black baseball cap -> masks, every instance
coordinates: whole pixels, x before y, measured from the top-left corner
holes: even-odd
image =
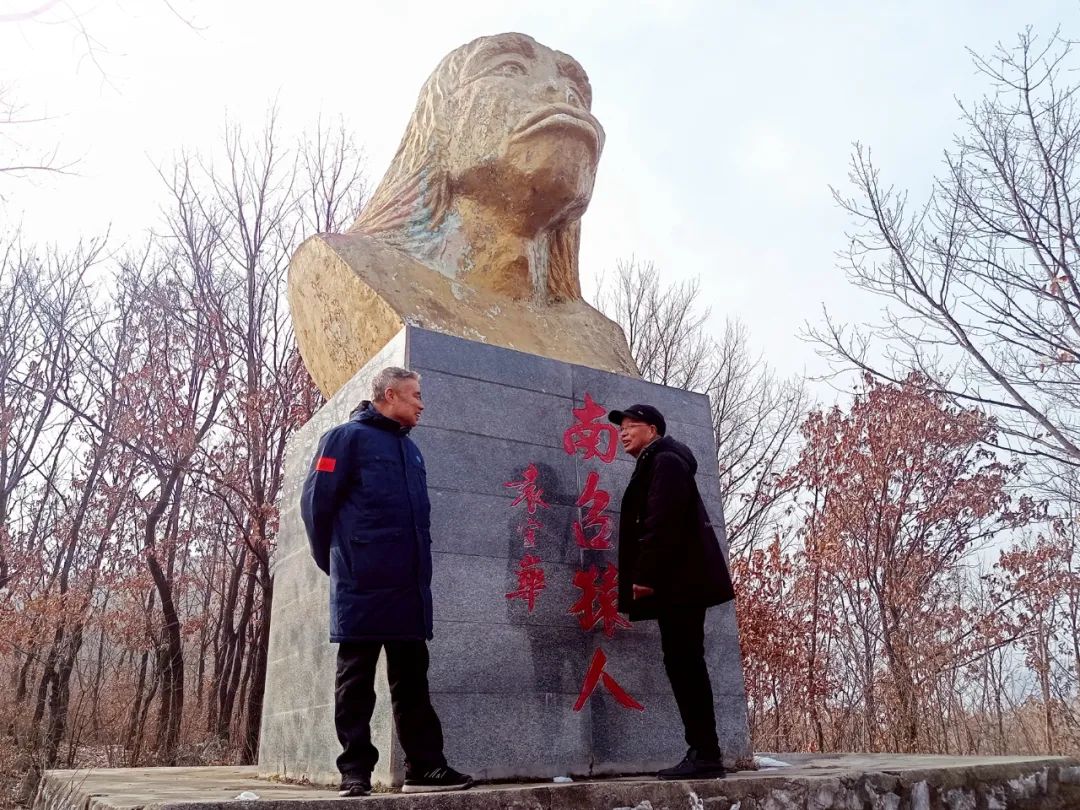
[[[648,404],[636,404],[622,410],[613,410],[608,415],[609,421],[619,426],[625,418],[629,417],[656,427],[660,436],[664,436],[666,432],[666,420],[659,410]]]

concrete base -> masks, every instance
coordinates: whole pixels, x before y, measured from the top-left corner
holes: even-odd
[[[311,559],[298,508],[299,495],[321,432],[345,420],[356,403],[369,396],[372,377],[387,364],[420,371],[426,411],[412,436],[424,455],[432,507],[434,632],[429,677],[432,702],[441,719],[450,765],[483,779],[548,779],[562,774],[585,777],[652,772],[678,760],[685,751],[683,726],[664,670],[656,622],[623,626],[602,615],[606,577],[615,573],[619,501],[635,465],[621,453],[606,411],[644,401],[664,411],[671,436],[687,444],[699,458],[698,486],[726,551],[709,399],[701,395],[408,326],[291,438],[282,497],[259,764],[259,774],[336,785],[339,747],[333,726],[336,646],[328,642],[328,583]],[[720,745],[728,765],[750,753],[745,694],[733,602],[709,609],[704,647],[711,676]],[[405,760],[395,737],[385,674],[378,672],[372,734],[381,755],[372,777],[383,784],[401,784]],[[534,603],[524,598],[521,570],[527,562],[545,578]],[[529,473],[543,492],[532,517],[521,499]],[[591,539],[607,525],[611,549],[581,548],[578,532]],[[581,428],[585,403],[593,403],[591,427]],[[610,683],[638,704],[629,708]]]
[[[562,810],[572,808],[603,808],[613,810],[830,810],[932,810],[1066,809],[1080,807],[1080,760],[1061,757],[956,757],[904,755],[779,755],[769,755],[789,766],[736,773],[723,780],[665,782],[636,778],[579,781],[571,784],[534,783],[482,785],[468,791],[439,794],[380,793],[368,798],[339,799],[331,789],[259,780],[256,767],[109,769],[90,771],[49,771],[42,781],[32,810],[208,810],[228,806],[234,810],[256,810],[257,805],[273,810],[342,810],[344,804],[358,803],[387,810],[474,810]],[[259,799],[237,798],[247,790]]]

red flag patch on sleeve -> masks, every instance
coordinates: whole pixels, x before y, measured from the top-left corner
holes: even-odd
[[[334,472],[336,465],[336,459],[324,456],[318,459],[315,466],[316,471],[330,473]]]

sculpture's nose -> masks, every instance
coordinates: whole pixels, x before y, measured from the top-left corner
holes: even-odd
[[[545,100],[551,103],[561,103],[584,109],[585,105],[579,93],[572,83],[566,80],[553,80],[548,81],[545,87]]]

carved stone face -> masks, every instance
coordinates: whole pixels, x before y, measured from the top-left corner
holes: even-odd
[[[581,217],[590,199],[604,139],[604,130],[588,110],[591,99],[587,78],[576,60],[520,36],[493,37],[469,59],[458,86],[446,103],[452,111],[445,156],[453,193],[499,208],[522,234]]]

